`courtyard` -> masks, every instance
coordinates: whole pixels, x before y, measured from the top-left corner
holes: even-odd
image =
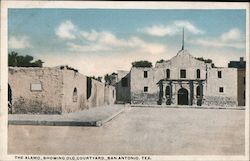
[[[146,155],[144,154],[153,155],[244,155],[245,146],[244,141],[245,137],[244,122],[245,110],[219,109],[203,109],[181,108],[156,108],[128,107],[125,111],[114,118],[102,126],[98,127],[66,126],[45,126],[23,125],[8,125],[8,154],[30,154],[53,155],[67,154],[74,155],[89,155],[93,154],[100,155]]]

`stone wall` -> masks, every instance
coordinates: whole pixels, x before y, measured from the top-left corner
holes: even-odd
[[[63,113],[73,112],[77,111],[82,110],[87,107],[86,104],[86,76],[72,70],[63,69],[62,71],[63,73],[63,96],[62,105]]]
[[[225,106],[236,106],[238,105],[237,96],[237,69],[231,68],[212,68],[208,70],[208,77],[205,90],[205,96],[204,100],[206,105]],[[218,78],[218,71],[221,71],[221,78]],[[223,92],[220,92],[220,88],[223,88]]]
[[[63,83],[63,75],[61,71],[57,69],[53,68],[15,68],[10,67],[9,70],[8,80],[12,93],[12,113],[28,113],[51,114],[58,114],[62,113]],[[37,89],[33,91],[31,88]]]
[[[92,80],[91,96],[86,100],[86,104],[85,104],[87,108],[94,107],[102,105],[104,105],[104,91],[105,85],[102,83],[93,79]]]
[[[159,98],[159,88],[157,83],[161,78],[162,72],[160,72],[153,69],[155,68],[142,68],[132,67],[130,73],[131,77],[130,81],[131,91],[131,103],[136,104],[157,104],[157,102]],[[147,73],[147,78],[144,78],[144,71],[148,72]],[[144,87],[147,87],[149,91],[145,92],[144,92]]]
[[[130,72],[126,71],[119,70],[118,73],[117,78],[117,82],[115,86],[116,88],[116,102],[119,103],[126,103],[130,102]],[[128,82],[127,86],[123,86],[122,84],[122,81],[123,79],[127,79]]]
[[[238,85],[237,97],[238,101],[238,106],[245,106],[246,96],[245,97],[246,91],[245,93],[246,89],[246,70],[244,69],[238,69],[237,83]]]
[[[59,114],[79,111],[93,107],[100,106],[106,104],[114,104],[116,98],[115,95],[116,94],[115,87],[111,86],[105,86],[105,84],[101,82],[91,79],[91,86],[87,86],[87,77],[74,70],[70,70],[65,68],[63,69],[55,67],[56,68],[13,68],[9,67],[9,83],[12,93],[12,105],[13,113],[19,113],[52,114]],[[87,99],[87,88],[91,91],[90,95]],[[31,90],[34,88],[36,90]]]
[[[106,85],[104,91],[105,89],[104,93],[105,91],[104,96],[105,96],[104,101],[106,105],[114,104],[116,100],[116,91],[114,86],[112,86]]]

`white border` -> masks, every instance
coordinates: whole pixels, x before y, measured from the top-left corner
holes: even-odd
[[[74,8],[72,9],[80,8],[84,9],[91,8],[114,9],[246,9],[246,59],[247,63],[246,74],[246,96],[249,96],[249,30],[249,3],[238,3],[236,2],[232,3],[206,2],[123,2],[117,2],[111,1],[107,2],[101,1],[74,1],[76,2],[70,1],[1,1],[1,55],[0,59],[1,79],[1,85],[0,87],[1,95],[0,120],[0,160],[14,160],[14,155],[7,155],[7,116],[7,87],[8,73],[7,62],[7,52],[8,54],[7,45],[7,31],[8,27],[7,22],[7,12],[8,8]],[[170,155],[172,156],[151,155],[152,160],[213,160],[221,160],[219,161],[227,160],[236,161],[242,160],[246,161],[249,160],[249,99],[250,98],[246,97],[245,124],[245,156],[220,156],[206,155],[198,156],[192,155],[176,156]]]

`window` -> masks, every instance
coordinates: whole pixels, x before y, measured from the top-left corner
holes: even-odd
[[[223,87],[219,87],[219,92],[221,93],[225,92],[224,91]]]
[[[78,89],[74,88],[73,95],[73,102],[77,102],[77,90]]]
[[[146,71],[144,71],[144,78],[147,78],[148,76],[148,72]]]
[[[170,69],[167,69],[166,72],[166,77],[169,78],[170,78]]]
[[[148,92],[148,87],[146,85],[144,88],[144,92]]]
[[[186,78],[186,70],[182,69],[180,71],[180,78]]]
[[[200,69],[197,69],[196,74],[198,79],[199,77],[200,79]]]
[[[218,78],[222,78],[222,72],[220,71],[218,71]]]
[[[41,83],[32,83],[30,87],[30,90],[33,91],[42,91],[42,87]]]
[[[121,83],[123,88],[124,87],[128,87],[128,78],[124,78],[126,77],[122,78]]]

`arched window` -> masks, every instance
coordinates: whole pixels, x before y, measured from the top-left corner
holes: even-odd
[[[170,69],[167,69],[166,72],[166,78],[170,78]]]
[[[77,102],[77,97],[78,99],[77,94],[77,90],[78,89],[74,88],[73,95],[73,102]]]
[[[165,91],[165,95],[168,96],[170,96],[170,92],[171,94],[170,90],[170,86],[167,86]]]
[[[202,96],[201,95],[201,91],[200,86],[197,86],[196,91],[197,98],[198,97]]]
[[[200,78],[200,69],[197,69],[196,72],[197,78]]]

